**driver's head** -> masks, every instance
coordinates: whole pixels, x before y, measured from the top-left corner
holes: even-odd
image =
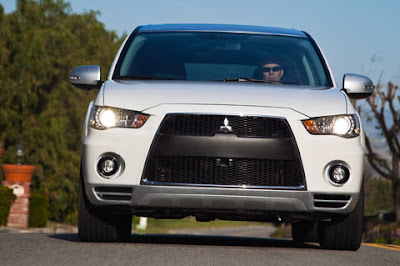
[[[271,81],[279,82],[281,79],[284,73],[284,71],[282,67],[279,63],[272,61],[270,61],[260,66],[260,70],[261,76],[264,80]]]

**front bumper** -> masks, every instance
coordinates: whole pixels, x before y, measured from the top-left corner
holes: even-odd
[[[346,214],[350,213],[356,205],[362,181],[364,154],[361,143],[361,137],[349,139],[342,138],[337,136],[315,136],[308,133],[300,121],[307,117],[290,109],[258,107],[169,105],[166,111],[165,105],[154,108],[149,112],[152,116],[141,129],[127,129],[117,128],[101,131],[89,128],[83,144],[83,172],[87,195],[93,205],[116,206],[127,208],[137,215],[152,211],[165,210],[176,211],[180,210],[189,215],[200,212],[205,213],[212,211],[227,211],[239,213],[255,211],[262,213],[271,213],[297,215],[312,215],[316,213],[330,213]],[[188,184],[176,186],[172,185],[164,186],[157,184],[141,184],[147,158],[156,134],[163,119],[167,113],[201,113],[231,115],[255,114],[261,116],[282,117],[286,119],[294,136],[303,167],[306,187],[291,189],[252,188],[210,187],[195,187]],[[122,157],[125,161],[125,169],[120,175],[112,179],[104,179],[97,173],[96,166],[101,154],[112,152]],[[351,173],[349,181],[345,185],[337,186],[332,184],[327,176],[327,168],[334,161],[343,161],[349,166]],[[265,157],[264,151],[256,151]]]
[[[132,210],[133,213],[143,210],[157,210],[161,209],[180,210],[187,210],[187,212],[228,211],[243,213],[250,211],[259,211],[265,213],[275,213],[279,214],[292,213],[294,216],[312,214],[316,212],[347,214],[351,212],[357,204],[359,193],[341,194],[334,195],[330,194],[314,193],[307,191],[266,190],[256,189],[216,188],[190,187],[141,186],[122,187],[86,184],[86,192],[91,202],[97,205],[110,206],[124,206]]]

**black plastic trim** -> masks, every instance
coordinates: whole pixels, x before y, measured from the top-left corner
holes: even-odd
[[[132,193],[133,189],[132,187],[124,187],[106,186],[98,186],[94,188],[96,192],[103,192],[120,193]]]
[[[314,199],[317,200],[340,200],[347,201],[351,199],[351,195],[339,194],[338,195],[332,194],[314,194]]]
[[[329,84],[325,84],[328,85],[326,86],[333,87],[334,82],[333,81],[329,70],[327,65],[327,61],[325,59],[321,50],[312,36],[308,33],[304,31],[302,31],[308,38],[310,40],[318,54],[324,68],[325,73],[328,79]]]
[[[293,148],[292,142],[290,138],[239,138],[232,134],[217,134],[212,137],[196,136],[174,135],[166,135],[160,134],[157,144],[152,152],[153,155],[158,156],[185,156],[208,157],[241,158],[264,159],[289,160],[296,160],[296,152]]]

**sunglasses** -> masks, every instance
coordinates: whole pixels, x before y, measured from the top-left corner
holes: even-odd
[[[277,67],[266,67],[262,68],[262,71],[265,72],[270,72],[272,70],[274,72],[278,71],[282,69],[280,66],[275,66]]]

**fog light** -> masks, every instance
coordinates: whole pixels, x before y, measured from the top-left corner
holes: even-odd
[[[350,172],[347,166],[342,164],[335,164],[330,167],[328,172],[330,180],[334,183],[337,184],[343,184],[348,181],[348,180],[350,176]]]
[[[100,157],[100,158],[97,165],[97,170],[98,172],[102,177],[109,178],[113,177],[115,175],[120,171],[122,163],[121,164],[122,160],[118,155],[110,154],[105,154]]]

